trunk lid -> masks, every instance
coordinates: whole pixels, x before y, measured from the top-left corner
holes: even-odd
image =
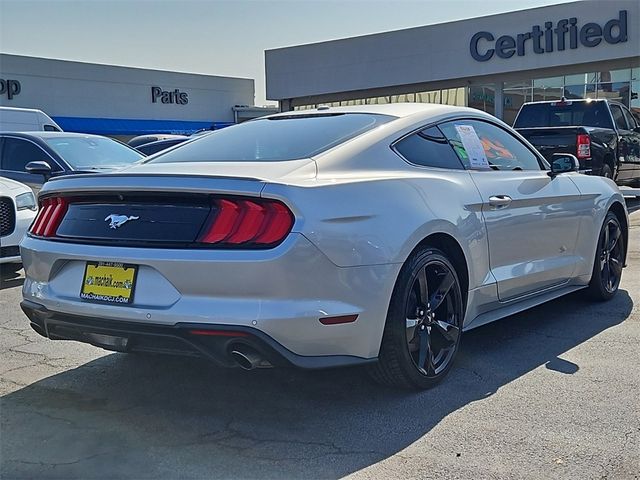
[[[44,218],[57,218],[56,227],[40,231],[36,220],[33,230],[36,236],[54,237],[59,241],[64,241],[126,246],[148,246],[178,248],[209,247],[212,245],[202,245],[204,236],[222,214],[222,209],[226,206],[226,215],[233,217],[233,223],[227,226],[229,242],[237,245],[244,238],[257,240],[246,248],[268,248],[277,242],[261,241],[272,236],[266,234],[261,236],[258,230],[252,233],[250,226],[255,229],[275,222],[283,228],[287,226],[286,214],[282,208],[273,206],[274,200],[261,199],[261,193],[266,183],[292,178],[315,178],[315,161],[306,159],[298,161],[254,163],[185,163],[140,165],[118,172],[69,176],[55,178],[45,184],[39,195],[44,210],[51,210]],[[216,243],[222,248],[225,244],[223,240]],[[57,207],[61,215],[54,213]]]

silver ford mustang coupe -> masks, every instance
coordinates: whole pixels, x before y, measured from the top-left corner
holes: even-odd
[[[428,388],[448,374],[463,332],[583,288],[596,300],[609,300],[618,289],[626,256],[628,217],[622,195],[610,179],[579,174],[576,158],[569,154],[556,154],[551,165],[521,136],[492,116],[474,109],[424,104],[395,104],[330,108],[281,113],[223,129],[165,151],[121,172],[57,178],[44,185],[39,197],[41,210],[20,247],[26,274],[21,305],[35,331],[51,339],[77,340],[115,351],[166,353],[208,357],[220,366],[251,368],[284,365],[313,368],[366,364],[373,377],[386,384],[415,389]]]

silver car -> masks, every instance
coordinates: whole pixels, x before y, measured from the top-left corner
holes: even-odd
[[[49,338],[77,340],[115,351],[160,352],[208,357],[220,366],[252,368],[285,365],[312,368],[367,364],[373,377],[387,384],[419,389],[431,386],[448,374],[463,332],[583,288],[596,300],[609,300],[618,289],[626,254],[628,218],[623,198],[612,180],[577,173],[577,160],[572,155],[556,154],[551,167],[525,139],[496,118],[475,109],[424,104],[398,104],[316,109],[278,114],[224,129],[153,156],[148,161],[119,172],[53,179],[44,186],[39,198],[41,211],[20,247],[26,272],[22,307],[37,332]]]

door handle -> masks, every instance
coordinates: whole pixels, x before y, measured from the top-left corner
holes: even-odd
[[[495,209],[506,208],[512,202],[512,198],[507,195],[496,195],[489,197],[489,205]]]

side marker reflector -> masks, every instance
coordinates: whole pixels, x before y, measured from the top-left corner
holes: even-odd
[[[319,321],[324,325],[332,325],[350,323],[355,322],[359,315],[355,315],[333,316],[320,318]]]

